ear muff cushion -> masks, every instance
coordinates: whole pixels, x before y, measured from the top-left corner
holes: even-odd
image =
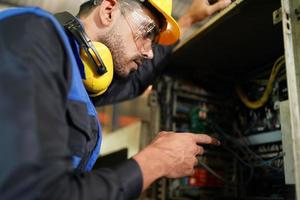
[[[84,65],[84,67],[86,79],[82,80],[86,88],[90,94],[90,96],[97,96],[103,94],[107,89],[111,83],[111,82],[113,78],[113,63],[112,56],[110,51],[104,44],[97,42],[93,42],[93,44],[95,48],[100,56],[107,70],[106,74],[100,75],[98,74],[92,62],[88,57],[86,52],[82,49],[80,53],[82,61]]]

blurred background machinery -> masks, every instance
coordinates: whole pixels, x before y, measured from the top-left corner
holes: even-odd
[[[292,190],[294,186],[285,183],[285,174],[283,158],[286,152],[283,150],[280,114],[280,103],[278,93],[279,87],[274,87],[266,103],[262,106],[254,110],[243,104],[238,96],[234,92],[225,96],[221,96],[215,93],[211,93],[199,87],[187,82],[169,77],[163,77],[157,85],[158,99],[160,106],[160,125],[162,130],[171,130],[184,133],[184,132],[205,133],[221,139],[222,145],[219,147],[205,146],[206,150],[205,154],[198,158],[199,162],[194,176],[175,180],[167,179],[160,180],[152,189],[152,196],[155,189],[153,199],[205,199],[209,200],[218,199],[288,199],[287,196],[293,194]],[[259,85],[251,90],[253,97],[261,96],[263,86]],[[276,83],[281,82],[276,78]]]
[[[195,29],[194,33],[181,42],[174,52],[173,57],[166,70],[166,76],[161,77],[154,87],[153,94],[150,99],[156,98],[158,108],[152,110],[158,114],[152,115],[160,120],[151,120],[162,130],[169,130],[183,132],[205,133],[218,138],[223,144],[219,147],[204,146],[207,150],[204,155],[198,158],[199,162],[194,175],[180,179],[160,179],[145,195],[145,199],[165,200],[170,199],[187,200],[191,199],[220,200],[228,199],[233,200],[285,200],[296,199],[296,189],[295,185],[297,178],[295,171],[295,149],[293,145],[295,139],[292,135],[289,104],[285,55],[284,45],[283,30],[288,27],[282,21],[282,9],[280,0],[236,0],[231,6],[212,17]],[[284,19],[289,15],[285,13]]]

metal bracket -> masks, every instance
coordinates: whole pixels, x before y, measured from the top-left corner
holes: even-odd
[[[148,97],[148,105],[151,107],[157,106],[158,104],[158,96],[157,91],[154,90],[153,89]]]
[[[291,20],[290,13],[283,9],[282,10],[282,16],[283,26],[285,27],[284,30],[287,34],[291,34]]]
[[[284,44],[286,63],[287,80],[288,84],[289,102],[290,111],[291,131],[291,140],[293,147],[294,166],[295,179],[296,183],[295,187],[296,189],[297,199],[300,199],[300,141],[300,88],[298,84],[300,80],[300,58],[299,54],[300,50],[300,33],[299,12],[300,4],[299,0],[281,0],[281,2],[283,13]]]
[[[273,25],[275,25],[281,22],[282,20],[282,8],[280,8],[274,11],[273,12]]]

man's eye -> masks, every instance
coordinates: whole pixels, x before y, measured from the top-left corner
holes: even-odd
[[[150,38],[151,36],[151,32],[145,32],[144,34],[144,38]]]
[[[148,39],[152,41],[153,43],[155,36],[155,34],[151,31],[149,32],[144,32],[143,37],[144,39]]]

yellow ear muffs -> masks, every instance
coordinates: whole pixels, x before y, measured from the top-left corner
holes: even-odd
[[[59,23],[63,26],[67,33],[71,35],[76,41],[81,48],[80,52],[80,56],[84,66],[85,78],[83,82],[90,96],[94,97],[103,94],[108,88],[113,78],[113,65],[112,56],[110,51],[104,44],[97,42],[93,42],[89,39],[84,30],[79,20],[71,14],[66,12],[54,14]]]
[[[95,67],[91,60],[83,49],[81,49],[80,54],[83,64],[84,64],[85,78],[83,81],[84,84],[89,93],[89,95],[93,97],[98,96],[104,93],[108,88],[113,78],[113,62],[111,53],[109,49],[103,44],[99,42],[92,42],[102,61],[105,66],[107,71],[103,75],[99,75],[97,72]]]

